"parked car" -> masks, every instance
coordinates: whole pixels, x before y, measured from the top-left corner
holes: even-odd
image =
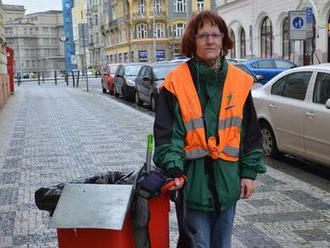
[[[114,86],[113,79],[115,75],[116,69],[117,71],[118,64],[108,64],[104,66],[101,71],[101,77],[102,89],[103,93],[106,93],[108,90],[111,95],[114,94]]]
[[[115,74],[114,81],[114,95],[117,97],[121,96],[126,100],[134,100],[135,92],[135,80],[138,74],[140,69],[145,63],[131,63],[129,64],[120,64],[117,69]]]
[[[270,80],[272,78],[278,74],[284,71],[298,66],[289,60],[285,59],[277,58],[259,58],[257,59],[253,59],[242,63],[249,71],[257,77],[260,75],[264,78],[260,81],[263,85],[264,84]]]
[[[266,156],[274,157],[280,152],[287,153],[328,166],[330,167],[330,134],[329,130],[330,124],[330,64],[315,65],[295,68],[284,72],[278,75],[262,87],[252,91],[255,106],[263,138],[263,149]]]
[[[159,93],[159,87],[164,80],[167,75],[173,68],[179,64],[183,63],[184,61],[181,60],[177,61],[160,62],[152,64],[147,64],[142,67],[136,79],[135,103],[141,106],[145,103],[150,104],[152,112],[156,110],[157,100]]]

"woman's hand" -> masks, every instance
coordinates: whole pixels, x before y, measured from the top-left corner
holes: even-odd
[[[185,181],[186,180],[183,180],[179,178],[174,178],[174,186],[171,187],[167,190],[172,191],[174,191],[182,188]]]
[[[241,186],[240,198],[243,199],[248,199],[252,195],[255,190],[256,186],[256,184],[255,180],[244,178],[242,178],[240,182],[240,188]]]

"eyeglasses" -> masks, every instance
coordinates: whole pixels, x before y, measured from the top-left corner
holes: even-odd
[[[209,37],[211,37],[213,41],[214,40],[219,40],[224,38],[224,34],[222,33],[202,33],[200,34],[196,34],[196,38],[203,41],[207,41]]]

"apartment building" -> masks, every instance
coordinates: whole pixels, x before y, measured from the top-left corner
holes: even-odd
[[[208,10],[215,9],[215,0],[194,0],[190,1],[186,0],[130,0],[128,1],[109,1],[107,8],[109,18],[107,22],[103,22],[101,27],[102,33],[105,37],[105,52],[107,61],[111,63],[116,62],[151,62],[171,59],[180,56],[180,46],[181,38],[186,26],[187,21],[194,14],[202,10]]]
[[[25,15],[24,6],[8,5],[3,5],[4,13],[6,17],[5,26],[5,35],[7,40],[8,46],[14,49],[15,73],[20,73],[23,75],[32,72],[45,72],[45,77],[53,75],[55,70],[60,71],[65,70],[64,57],[64,47],[60,39],[63,34],[63,19],[61,11],[52,11],[41,12]]]
[[[281,57],[290,59],[299,64],[303,65],[330,62],[330,0],[270,0],[266,1],[262,0],[219,0],[217,12],[224,18],[229,27],[232,39],[236,45],[229,56],[239,58],[262,57]],[[314,21],[313,28],[313,37],[303,40],[289,41],[289,25],[288,11],[306,11],[307,8],[312,8]]]
[[[90,55],[88,47],[89,43],[89,34],[87,16],[87,1],[83,0],[74,0],[73,4],[72,13],[73,36],[73,39],[75,47],[75,52],[77,63],[77,68],[80,69],[88,68],[91,64],[90,59]]]
[[[3,17],[4,17],[2,5],[2,0],[0,0],[0,107],[5,103],[10,93],[9,86],[9,82],[7,72],[7,62],[5,49],[6,45],[6,42],[4,32],[4,22]]]
[[[116,1],[112,0],[87,0],[87,17],[89,37],[89,42],[88,47],[90,55],[90,63],[92,67],[98,67],[105,62],[104,57],[104,37],[102,34],[101,25],[102,27],[102,19],[105,20],[105,18],[103,18],[104,14],[108,15],[108,12],[103,10],[108,6],[108,1],[110,5],[114,2],[122,2],[117,0]]]

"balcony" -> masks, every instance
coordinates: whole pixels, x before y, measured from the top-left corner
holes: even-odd
[[[118,30],[118,20],[117,19],[115,20],[109,21],[108,26],[110,31],[113,32]]]
[[[139,22],[137,21],[146,22],[149,20],[153,21],[152,20],[151,17],[155,16],[155,20],[156,22],[161,21],[166,21],[167,19],[167,15],[165,11],[158,11],[156,12],[150,12],[148,17],[147,13],[145,13],[133,12],[131,16],[131,20],[134,22]]]

